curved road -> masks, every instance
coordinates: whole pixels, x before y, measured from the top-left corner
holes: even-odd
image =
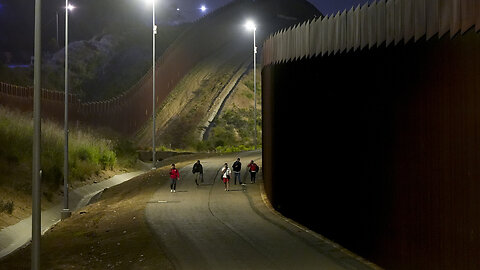
[[[180,169],[181,179],[177,184],[177,193],[170,193],[169,183],[165,183],[154,195],[146,209],[147,222],[177,269],[349,269],[373,269],[347,253],[341,251],[333,245],[291,223],[265,206],[261,196],[260,187],[263,183],[250,184],[249,180],[245,192],[239,184],[231,184],[229,192],[224,191],[224,186],[217,174],[223,163],[228,162],[229,166],[236,160],[237,154],[201,160],[204,168],[204,183],[197,188],[191,171],[193,164]],[[261,161],[261,152],[246,152],[238,155],[242,163],[242,179],[245,179],[245,167],[252,158],[260,165]]]

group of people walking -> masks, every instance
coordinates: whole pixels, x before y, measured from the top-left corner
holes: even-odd
[[[230,179],[232,174],[232,170],[228,167],[228,163],[225,163],[221,170],[221,178],[224,183],[225,187],[225,191],[229,191],[230,185]],[[192,172],[195,176],[195,183],[197,186],[199,185],[198,180],[202,183],[204,182],[203,177],[203,167],[199,159],[193,166]],[[237,160],[232,165],[234,180],[234,185],[238,184],[237,183],[237,178],[240,185],[244,184],[241,179],[241,172],[242,164],[239,157]],[[180,175],[178,169],[176,169],[175,164],[171,165],[170,173],[171,185],[170,185],[172,194],[176,192],[176,185],[178,180],[180,180]],[[252,159],[246,168],[250,175],[250,183],[256,183],[256,175],[259,170],[258,166]]]
[[[232,167],[234,176],[234,185],[238,184],[237,183],[237,178],[240,185],[242,185],[243,184],[241,178],[241,171],[242,165],[240,161],[240,158],[236,158],[238,159],[233,163]],[[229,191],[229,184],[232,172],[228,166],[228,163],[225,163],[222,169],[222,179],[225,185],[225,191]],[[252,160],[251,161],[247,166],[247,170],[250,174],[251,178],[250,183],[253,183],[252,184],[256,182],[256,175],[259,169],[258,165]]]

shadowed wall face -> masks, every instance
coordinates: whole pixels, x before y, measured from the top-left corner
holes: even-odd
[[[448,37],[385,48],[382,44],[379,48],[267,66],[262,70],[264,141],[264,169],[267,193],[274,206],[284,214],[301,222],[322,234],[387,269],[477,269],[480,255],[480,52],[480,35],[472,30],[452,40]]]

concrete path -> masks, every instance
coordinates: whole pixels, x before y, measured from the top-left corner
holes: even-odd
[[[178,184],[176,193],[170,193],[169,182],[159,189],[147,205],[146,212],[147,221],[157,237],[158,241],[164,248],[177,269],[344,269],[372,269],[369,265],[362,262],[350,253],[342,251],[334,244],[313,233],[307,231],[300,226],[296,225],[267,207],[262,198],[261,187],[263,183],[250,184],[249,179],[245,190],[239,185],[231,185],[229,193],[225,191],[217,170],[227,161],[230,167],[237,157],[235,154],[218,158],[203,160],[205,182],[197,188],[191,170],[193,165],[181,168],[181,179]],[[251,159],[261,162],[261,152],[247,152],[239,155],[242,162],[242,180],[245,176],[245,167]]]
[[[87,205],[91,198],[96,194],[107,188],[120,184],[137,176],[144,173],[142,170],[134,172],[117,175],[107,180],[94,184],[88,185],[75,189],[69,193],[69,202],[72,212]],[[0,231],[0,259],[28,243],[31,239],[31,228],[32,222],[31,216],[15,224],[5,228]],[[42,211],[41,226],[42,234],[55,224],[60,221],[61,217],[60,213],[63,208],[63,202],[46,210]]]

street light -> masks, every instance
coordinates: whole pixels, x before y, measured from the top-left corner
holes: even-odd
[[[202,5],[200,8],[200,9],[202,12],[206,12],[207,9],[205,5]]]
[[[56,13],[56,35],[57,49],[59,46],[59,10],[57,10]],[[74,9],[75,7],[71,5],[66,5],[65,11],[66,10],[70,10],[70,11]]]
[[[156,169],[156,154],[155,145],[156,125],[155,121],[156,117],[155,100],[155,62],[156,64],[155,57],[155,50],[156,52],[155,45],[155,37],[157,33],[157,27],[155,21],[155,0],[145,0],[147,4],[148,3],[152,3],[152,25],[153,29],[152,34],[152,101],[153,99],[152,108],[152,123],[153,127],[152,136],[152,169]]]
[[[32,150],[33,154],[32,171],[32,233],[31,256],[31,269],[34,270],[40,269],[40,251],[41,229],[41,54],[42,50],[41,46],[42,40],[41,28],[42,22],[42,0],[35,0],[35,19],[34,42],[34,86],[33,109],[33,124],[34,128],[33,137],[33,145]]]
[[[69,0],[65,0],[65,72],[64,77],[65,82],[64,99],[65,106],[64,119],[64,135],[65,139],[64,146],[64,207],[61,212],[61,218],[63,219],[68,218],[71,214],[69,207],[69,193],[68,189],[69,163],[68,155],[69,151],[68,147],[69,137],[68,112],[68,17],[69,11],[71,11],[75,8],[73,5],[69,4]]]
[[[256,56],[257,52],[256,41],[256,24],[251,20],[247,20],[247,21],[244,26],[247,30],[248,31],[252,31],[253,33],[253,64],[254,84],[254,134],[254,148],[256,151],[257,147],[257,121],[256,112],[257,114],[256,105]]]

